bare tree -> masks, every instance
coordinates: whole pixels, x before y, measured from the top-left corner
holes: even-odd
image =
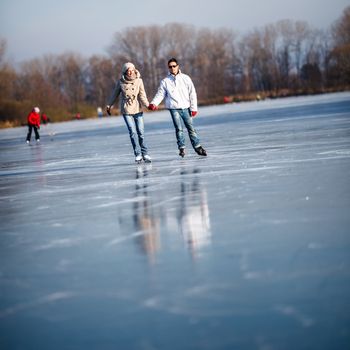
[[[278,63],[279,71],[281,79],[281,88],[289,88],[290,79],[290,75],[292,68],[292,62],[291,53],[293,46],[293,24],[291,20],[283,20],[278,22],[277,22],[276,26],[279,34],[279,42],[277,43],[278,51]]]
[[[258,91],[272,90],[273,86],[273,73],[274,63],[272,59],[273,58],[273,54],[272,50],[274,49],[273,32],[271,27],[266,27],[264,31],[255,30],[244,37],[240,45],[242,55],[245,56],[241,59],[244,63],[244,73],[246,76],[245,90],[249,90]]]
[[[190,65],[194,55],[195,46],[196,42],[196,38],[197,32],[194,26],[184,24],[176,23],[171,23],[166,25],[162,28],[163,38],[163,49],[161,53],[162,57],[161,58],[163,63],[162,65],[163,71],[162,75],[167,70],[166,61],[172,57],[175,57],[183,62],[183,68],[187,70],[189,67],[186,65]]]
[[[116,33],[113,39],[113,42],[109,49],[109,52],[114,64],[118,67],[117,72],[121,73],[120,69],[123,63],[127,61],[132,61],[140,70],[143,77],[146,82],[146,88],[148,87],[152,90],[154,90],[158,81],[159,65],[163,41],[164,41],[161,28],[157,26],[146,27],[142,26],[138,27],[131,27],[121,32]]]
[[[225,95],[225,81],[226,75],[229,69],[231,56],[229,54],[229,50],[233,41],[233,35],[232,31],[221,29],[214,31],[212,31],[206,28],[198,31],[196,39],[195,55],[193,58],[194,66],[193,64],[194,77],[197,83],[199,96],[203,99],[211,98]]]
[[[339,46],[348,45],[350,44],[350,6],[349,6],[344,9],[342,16],[336,21],[332,27],[332,32],[335,46]]]
[[[306,49],[309,44],[309,40],[311,37],[312,32],[307,22],[301,21],[296,21],[294,24],[294,46],[293,50],[294,58],[294,63],[296,70],[297,74],[299,75],[301,67],[305,60]]]
[[[339,82],[345,85],[350,84],[350,5],[343,12],[343,13],[339,20],[336,21],[332,28],[332,34],[334,43],[334,47],[330,54],[329,60],[330,70],[330,74],[333,81],[335,85]]]
[[[67,53],[59,56],[59,71],[61,76],[60,87],[61,93],[68,99],[70,107],[73,111],[77,110],[79,103],[82,103],[84,101],[86,92],[85,87],[86,84],[84,71],[86,62],[83,58],[76,54],[71,53]]]
[[[47,94],[50,89],[50,87],[45,79],[43,72],[42,60],[38,59],[33,59],[24,63],[21,68],[21,73],[17,82],[17,94],[16,98],[23,101],[27,99],[32,101],[33,105],[38,105],[42,106],[46,105],[47,99]]]
[[[100,56],[93,56],[89,59],[88,66],[86,72],[87,76],[85,78],[87,95],[86,99],[88,103],[97,106],[103,106],[105,105],[114,85],[115,73],[112,61],[108,58]]]
[[[1,39],[0,42],[0,101],[4,102],[6,100],[10,100],[14,97],[15,89],[15,83],[17,79],[17,75],[15,71],[6,61],[5,57],[6,53],[7,43],[5,39]]]
[[[7,47],[7,43],[5,39],[1,38],[0,39],[0,65],[3,65],[5,59],[5,55]]]
[[[142,74],[145,80],[146,84],[146,88],[149,95],[154,93],[157,87],[160,77],[162,73],[161,60],[163,41],[163,36],[162,29],[158,26],[151,26],[145,33],[145,40],[144,53],[142,65]]]

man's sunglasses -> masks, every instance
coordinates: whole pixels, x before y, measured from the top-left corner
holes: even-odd
[[[169,69],[174,68],[178,67],[176,66],[178,65],[169,65],[168,67]]]

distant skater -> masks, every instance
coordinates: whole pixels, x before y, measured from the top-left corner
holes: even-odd
[[[42,125],[43,124],[45,125],[48,124],[50,120],[48,116],[44,113],[42,113],[41,118]]]
[[[98,106],[97,111],[98,118],[102,118],[103,116],[103,111],[101,107],[99,107]]]
[[[196,90],[190,77],[180,71],[178,62],[175,58],[171,58],[168,62],[169,73],[160,83],[158,90],[149,107],[150,110],[156,110],[161,101],[165,98],[165,106],[170,112],[173,122],[180,156],[185,157],[185,141],[183,129],[183,123],[187,129],[192,146],[196,153],[202,156],[207,156],[206,150],[201,146],[198,134],[194,128],[192,119],[198,114]]]
[[[28,129],[27,137],[26,139],[26,143],[29,144],[31,140],[32,130],[34,130],[36,142],[40,142],[40,136],[38,131],[40,128],[40,118],[41,120],[40,114],[40,110],[38,107],[34,107],[27,117]]]
[[[139,72],[132,63],[128,62],[123,65],[121,78],[117,82],[115,86],[106,108],[107,114],[111,116],[111,110],[116,99],[120,94],[120,109],[129,132],[129,134],[135,157],[135,162],[139,163],[143,160],[146,162],[151,162],[151,158],[148,154],[148,149],[145,142],[144,131],[144,122],[142,109],[142,105],[148,108],[149,106],[149,102],[144,87],[143,81]]]

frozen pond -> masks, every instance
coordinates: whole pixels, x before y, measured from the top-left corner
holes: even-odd
[[[107,118],[50,125],[41,127],[41,145],[25,145],[26,127],[0,131],[1,162],[0,185],[1,228],[0,245],[0,349],[47,349],[142,350],[233,349],[256,350],[347,349],[350,340],[350,93],[202,107],[194,123],[209,157],[199,158],[190,147],[184,160],[178,156],[173,126],[167,110],[145,114],[146,139],[153,161],[152,165],[135,165],[123,118]]]

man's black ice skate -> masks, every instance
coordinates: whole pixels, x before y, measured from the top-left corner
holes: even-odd
[[[183,158],[185,155],[185,148],[180,148],[179,151],[179,155]]]
[[[151,157],[150,156],[146,154],[146,155],[143,156],[143,159],[145,163],[151,163],[152,161]]]
[[[196,153],[199,155],[203,156],[207,156],[207,153],[205,149],[201,146],[200,146],[196,148],[195,149]]]

